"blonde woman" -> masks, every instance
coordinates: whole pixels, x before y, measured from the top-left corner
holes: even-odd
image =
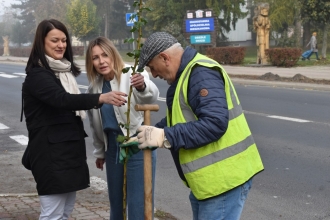
[[[318,56],[318,51],[317,42],[316,35],[317,37],[317,32],[313,32],[312,36],[309,42],[306,46],[307,48],[310,44],[310,48],[311,52],[309,56],[307,57],[308,61],[314,52],[316,56],[316,60],[320,60]]]
[[[147,72],[138,73],[132,76],[130,72],[123,74],[122,69],[126,67],[119,53],[113,44],[109,39],[102,37],[98,37],[90,42],[86,54],[86,70],[90,85],[87,93],[113,93],[113,98],[116,99],[118,91],[128,94],[130,85],[134,86],[131,100],[130,119],[130,134],[134,135],[137,129],[144,121],[143,114],[134,110],[135,104],[147,104],[155,102],[159,95],[158,87],[150,80]],[[105,162],[107,178],[109,198],[110,202],[110,220],[123,220],[123,189],[123,164],[119,163],[120,151],[119,143],[116,141],[117,135],[127,135],[126,129],[118,125],[126,123],[127,104],[118,107],[114,105],[103,104],[102,108],[88,111],[91,129],[93,135],[94,155],[96,158],[96,167],[102,170]],[[127,194],[128,220],[144,220],[143,159],[143,152],[139,151],[129,158],[127,166]],[[156,151],[153,151],[153,175],[155,177]]]

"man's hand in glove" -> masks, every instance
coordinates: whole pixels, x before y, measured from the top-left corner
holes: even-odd
[[[120,163],[124,163],[125,158],[127,157],[127,160],[133,155],[136,153],[137,153],[141,150],[138,147],[138,141],[137,137],[132,137],[127,141],[119,145],[120,147],[120,154],[119,161]],[[126,154],[126,150],[127,148],[127,152]]]
[[[137,131],[138,133],[138,135],[137,136],[139,145],[138,146],[141,150],[150,146],[155,147],[159,147],[159,148],[163,147],[164,137],[164,130],[162,129],[151,126],[144,126],[146,125],[139,127]]]

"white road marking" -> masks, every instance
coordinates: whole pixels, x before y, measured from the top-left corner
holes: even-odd
[[[15,75],[24,76],[25,78],[26,74],[27,73],[12,73]]]
[[[28,143],[28,137],[27,137],[23,135],[18,135],[14,136],[10,136],[10,138],[16,141],[22,145],[27,145]]]
[[[16,78],[20,76],[8,75],[10,74],[8,74],[2,73],[1,72],[0,77],[9,78]]]
[[[291,121],[303,123],[311,122],[312,121],[302,119],[294,118],[279,116],[274,115],[270,115],[266,117],[274,118],[278,119]]]
[[[157,100],[160,101],[166,102],[166,98],[160,97],[159,96]]]
[[[78,88],[88,89],[88,86],[82,85],[78,85]]]
[[[10,128],[5,125],[1,123],[0,124],[0,129],[8,129]]]

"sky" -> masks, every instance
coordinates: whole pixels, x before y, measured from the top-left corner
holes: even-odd
[[[9,7],[12,6],[10,5],[14,3],[18,3],[21,1],[13,0],[0,0],[0,14],[3,14],[4,13],[4,9],[5,7]]]

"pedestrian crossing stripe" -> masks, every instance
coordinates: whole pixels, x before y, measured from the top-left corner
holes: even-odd
[[[28,137],[27,137],[23,135],[18,135],[14,136],[9,136],[10,138],[16,141],[22,145],[27,145],[28,143]]]
[[[12,73],[15,75],[24,76],[25,78],[26,74],[27,73]]]
[[[8,129],[10,128],[5,125],[1,123],[0,124],[0,129]]]
[[[0,73],[0,77],[9,78],[16,78],[20,76],[9,75],[11,74]]]

